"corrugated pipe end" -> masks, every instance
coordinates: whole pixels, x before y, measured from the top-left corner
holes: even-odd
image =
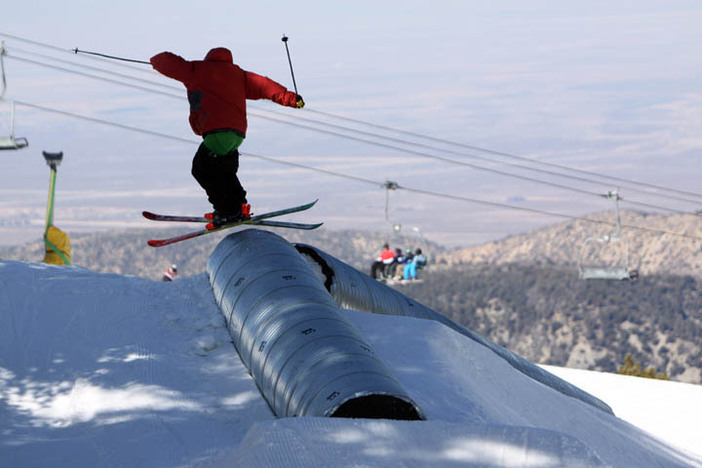
[[[377,419],[402,420],[414,421],[427,419],[420,414],[415,404],[404,400],[392,395],[367,395],[348,400],[337,408],[329,417],[344,418]]]
[[[268,231],[249,229],[233,233],[223,239],[208,259],[207,270],[215,298],[224,316],[233,344],[274,414],[279,417],[306,416],[417,420],[424,419],[422,411],[412,400],[401,384],[335,302],[324,285],[332,282],[333,271],[317,263],[313,266],[286,240]]]

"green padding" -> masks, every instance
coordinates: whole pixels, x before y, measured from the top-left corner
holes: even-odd
[[[220,156],[225,155],[238,148],[244,140],[244,138],[232,132],[217,132],[208,134],[204,139],[204,143],[209,150]]]
[[[70,262],[66,257],[54,244],[50,242],[45,233],[44,237],[44,241],[46,245],[50,248],[63,260],[66,265],[70,265]]]

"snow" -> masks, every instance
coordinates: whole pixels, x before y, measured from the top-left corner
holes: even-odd
[[[0,466],[555,466],[702,466],[698,420],[702,387],[548,368],[606,401],[622,419],[565,396],[517,372],[488,349],[437,323],[404,317],[378,316],[348,310],[349,317],[427,415],[428,421],[351,420],[316,418],[275,418],[234,350],[204,274],[170,283],[93,272],[80,268],[0,261]]]
[[[669,443],[702,456],[702,401],[702,386],[679,382],[645,379],[637,377],[576,369],[562,368],[551,366],[542,366],[547,370],[607,402],[617,416]]]

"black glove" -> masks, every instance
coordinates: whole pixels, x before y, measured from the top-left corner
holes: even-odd
[[[296,107],[299,108],[303,108],[305,105],[304,101],[301,95],[297,94],[296,97]]]

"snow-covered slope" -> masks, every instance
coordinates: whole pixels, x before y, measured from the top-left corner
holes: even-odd
[[[564,379],[608,403],[618,417],[623,419],[671,444],[692,451],[702,458],[702,386],[679,382],[646,379],[637,377],[577,369],[542,366],[547,370]]]
[[[348,312],[349,317],[426,413],[428,421],[416,422],[303,418],[275,419],[233,349],[204,274],[167,284],[138,278],[93,273],[78,267],[63,267],[0,261],[0,466],[409,466],[691,466],[702,466],[702,457],[685,454],[628,423],[535,382],[516,371],[489,350],[439,324],[417,319]],[[670,414],[670,422],[684,426],[686,414]],[[690,405],[699,405],[700,393],[690,392]]]

